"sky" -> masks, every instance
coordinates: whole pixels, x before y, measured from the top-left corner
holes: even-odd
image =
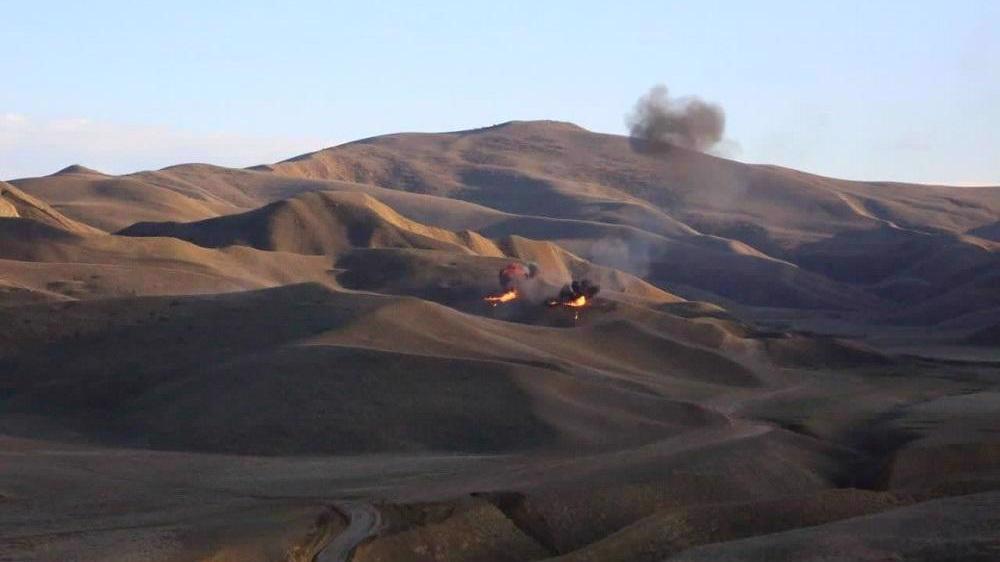
[[[240,167],[274,161],[351,140],[400,131],[448,131],[485,126],[514,119],[566,120],[596,131],[626,135],[625,115],[652,85],[664,83],[673,95],[694,95],[723,106],[727,115],[725,155],[746,162],[776,164],[836,177],[970,185],[1000,183],[1000,1],[731,2],[607,1],[488,2],[186,1],[165,2],[0,0],[0,179],[45,175],[75,162],[113,174],[195,161]]]

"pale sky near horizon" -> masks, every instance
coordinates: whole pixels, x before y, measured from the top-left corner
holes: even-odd
[[[133,1],[53,2],[0,1],[0,180],[47,174],[76,162],[114,174],[195,161],[237,166],[275,161],[334,144],[389,132],[458,130],[518,119],[568,120],[595,131],[625,134],[624,118],[637,98],[658,82],[677,95],[696,95],[726,108],[728,156],[746,162],[777,164],[835,177],[1000,186],[1000,1],[767,2],[371,2],[170,2],[148,7]]]

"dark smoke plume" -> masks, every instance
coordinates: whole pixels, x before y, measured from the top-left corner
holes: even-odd
[[[656,152],[668,150],[671,145],[702,151],[709,149],[722,140],[725,126],[725,115],[723,109],[718,105],[706,102],[696,97],[671,98],[665,85],[657,85],[637,101],[634,110],[627,118],[633,149],[642,152]]]

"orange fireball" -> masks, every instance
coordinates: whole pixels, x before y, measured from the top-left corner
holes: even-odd
[[[495,307],[499,304],[508,302],[517,299],[519,295],[516,289],[512,289],[499,295],[485,297],[484,301]]]

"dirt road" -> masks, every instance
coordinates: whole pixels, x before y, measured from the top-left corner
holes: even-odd
[[[333,505],[350,520],[348,527],[325,546],[315,558],[315,562],[345,562],[349,561],[354,550],[360,543],[376,533],[381,522],[380,514],[376,508],[368,503],[360,501],[343,501]]]

